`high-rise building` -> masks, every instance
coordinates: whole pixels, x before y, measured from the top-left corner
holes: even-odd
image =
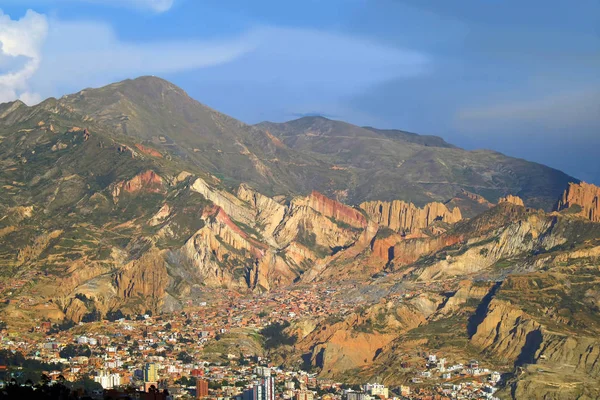
[[[197,379],[196,384],[196,399],[200,399],[204,398],[208,396],[208,383],[209,382],[204,379]]]
[[[243,400],[264,400],[264,390],[263,386],[259,384],[255,384],[252,388],[247,389],[244,391],[242,396]]]
[[[252,388],[248,389],[243,392],[243,400],[275,400],[275,382],[274,377],[270,376],[270,370],[264,371],[263,369],[262,373],[264,377],[260,381],[255,383]]]
[[[144,369],[144,382],[158,382],[158,368],[156,363],[146,363]]]
[[[275,385],[274,378],[270,376],[269,376],[262,379],[261,383],[264,389],[264,398],[261,400],[275,400]]]
[[[120,375],[115,373],[111,374],[105,371],[103,371],[98,375],[94,377],[94,381],[101,384],[104,389],[111,389],[117,387],[121,385],[121,379]]]

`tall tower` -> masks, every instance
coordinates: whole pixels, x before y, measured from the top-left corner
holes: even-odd
[[[262,379],[262,385],[264,388],[264,400],[275,400],[275,385],[274,378],[271,376],[267,376]]]
[[[208,383],[209,382],[204,379],[197,379],[196,384],[196,399],[200,399],[204,398],[208,396]]]
[[[158,382],[158,369],[156,364],[154,363],[146,363],[144,369],[144,382]]]

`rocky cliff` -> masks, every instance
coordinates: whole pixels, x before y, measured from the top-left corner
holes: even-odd
[[[160,252],[156,249],[152,249],[143,255],[140,259],[132,261],[125,265],[114,274],[114,286],[118,297],[124,301],[127,306],[126,307],[139,312],[145,311],[142,307],[147,307],[154,312],[160,312],[165,294],[165,290],[168,284],[168,277],[164,259]]]
[[[369,217],[377,222],[381,225],[403,234],[409,234],[418,235],[421,229],[427,228],[436,221],[440,221],[452,224],[461,220],[462,216],[460,210],[456,207],[451,211],[447,209],[444,204],[436,202],[427,204],[422,208],[417,207],[413,204],[398,200],[390,202],[375,201],[362,203],[360,207],[366,212]]]
[[[557,207],[558,211],[565,210],[584,217],[594,222],[600,222],[600,187],[583,182],[579,183],[570,183],[559,202]]]
[[[116,183],[112,192],[114,200],[116,203],[121,193],[128,193],[130,194],[139,192],[154,193],[159,193],[164,191],[164,185],[163,180],[155,171],[150,170],[140,173],[129,180]]]
[[[366,225],[366,219],[360,211],[334,200],[328,198],[320,193],[313,191],[309,196],[307,202],[308,206],[327,217],[340,221],[356,228],[364,228]]]
[[[524,207],[525,205],[523,201],[520,197],[512,195],[508,195],[499,199],[498,203],[510,203],[515,205],[522,206]]]

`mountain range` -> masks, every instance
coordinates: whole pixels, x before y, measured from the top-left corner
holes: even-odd
[[[379,294],[344,321],[316,321],[288,328],[299,337],[295,348],[281,347],[272,351],[285,364],[301,358],[324,376],[383,376],[390,381],[403,380],[400,355],[412,344],[470,355],[521,368],[505,390],[525,395],[541,391],[556,399],[574,389],[590,397],[598,394],[600,310],[600,189],[548,167],[487,150],[465,151],[435,136],[357,126],[320,117],[306,117],[284,123],[245,124],[196,102],[181,89],[156,77],[143,77],[44,101],[32,108],[19,101],[0,105],[0,259],[2,319],[15,329],[24,329],[41,320],[84,322],[117,310],[128,313],[177,311],[213,288],[229,288],[246,294],[316,282],[351,280]],[[554,374],[544,381],[526,365],[541,363]],[[394,301],[400,287],[416,294],[405,301]],[[576,389],[564,385],[565,376],[582,380]]]

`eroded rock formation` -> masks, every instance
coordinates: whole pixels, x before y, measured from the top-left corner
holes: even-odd
[[[336,219],[356,228],[364,228],[367,222],[365,216],[360,211],[334,200],[330,199],[319,192],[313,191],[308,198],[307,204],[309,206],[327,217]]]
[[[583,182],[579,183],[570,183],[569,186],[564,193],[558,204],[558,211],[567,209],[571,210],[575,213],[584,217],[594,222],[600,222],[600,187]]]
[[[427,204],[424,208],[418,208],[413,204],[398,200],[391,201],[393,202],[374,201],[362,203],[360,206],[368,215],[372,219],[380,224],[393,230],[405,234],[418,234],[420,230],[428,227],[436,221],[441,221],[452,224],[461,220],[462,216],[460,210],[456,206],[451,212],[444,204],[436,202]]]
[[[500,198],[498,202],[501,203],[505,203],[505,202],[520,206],[525,206],[523,201],[520,197],[508,194],[506,197]]]
[[[140,259],[131,261],[117,271],[114,275],[114,285],[118,297],[126,303],[138,304],[142,306],[146,306],[154,312],[160,310],[165,293],[166,288],[169,280],[164,259],[160,251],[153,249],[144,254]],[[141,309],[137,311],[145,311]]]
[[[163,180],[157,173],[151,170],[147,170],[135,176],[131,180],[118,182],[113,188],[112,195],[117,203],[119,196],[123,193],[135,193],[139,192],[152,193],[163,193],[165,188]]]

